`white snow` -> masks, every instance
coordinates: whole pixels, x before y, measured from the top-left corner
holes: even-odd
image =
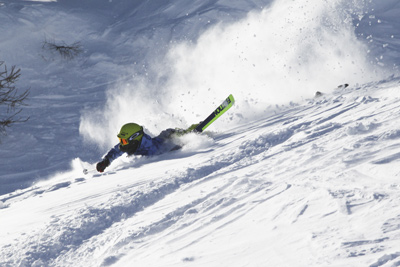
[[[7,136],[1,136],[0,152],[0,266],[361,266],[400,266],[400,109],[398,64],[400,59],[400,4],[396,1],[316,1],[258,0],[175,1],[81,0],[36,1],[0,0],[0,60],[20,68],[22,75],[16,86],[21,90],[30,88],[30,96],[20,116],[30,116],[30,120],[7,129]],[[82,171],[85,167],[91,170],[109,148],[117,142],[116,133],[125,122],[138,122],[153,136],[168,127],[186,127],[203,119],[232,92],[237,103],[202,135],[189,134],[179,140],[186,145],[182,150],[153,157],[120,157],[102,175],[92,171],[86,177]],[[69,61],[42,46],[45,41],[70,44],[79,42],[83,52]],[[336,88],[342,83],[350,83],[348,88]],[[314,98],[316,90],[324,94]]]

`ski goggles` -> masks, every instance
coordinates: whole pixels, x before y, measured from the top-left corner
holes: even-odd
[[[125,145],[129,144],[129,143],[128,139],[120,138],[119,137],[120,144],[124,146]]]

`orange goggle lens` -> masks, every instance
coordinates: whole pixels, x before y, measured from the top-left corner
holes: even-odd
[[[120,143],[123,145],[127,145],[128,144],[128,140],[126,139],[119,138]]]

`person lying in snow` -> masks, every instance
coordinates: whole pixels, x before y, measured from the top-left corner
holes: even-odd
[[[102,161],[98,162],[96,166],[97,171],[101,173],[116,159],[126,153],[130,156],[135,155],[149,156],[161,154],[172,150],[176,150],[182,148],[178,145],[174,144],[171,140],[174,136],[181,136],[193,131],[198,124],[193,124],[187,130],[179,129],[174,129],[170,128],[163,131],[156,137],[152,138],[143,131],[143,127],[135,123],[129,123],[122,126],[121,130],[117,136],[120,142],[112,148],[109,151],[103,158]]]

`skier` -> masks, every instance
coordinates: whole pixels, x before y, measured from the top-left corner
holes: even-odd
[[[97,171],[101,173],[116,159],[126,153],[130,156],[135,155],[150,156],[164,153],[168,151],[180,149],[181,147],[173,143],[171,139],[175,136],[180,136],[193,131],[198,124],[194,124],[185,130],[181,129],[174,129],[170,128],[163,131],[156,137],[152,138],[143,131],[143,127],[135,123],[128,123],[123,125],[118,135],[117,136],[120,142],[112,148],[109,151],[103,158],[102,161],[98,162],[96,166]]]

